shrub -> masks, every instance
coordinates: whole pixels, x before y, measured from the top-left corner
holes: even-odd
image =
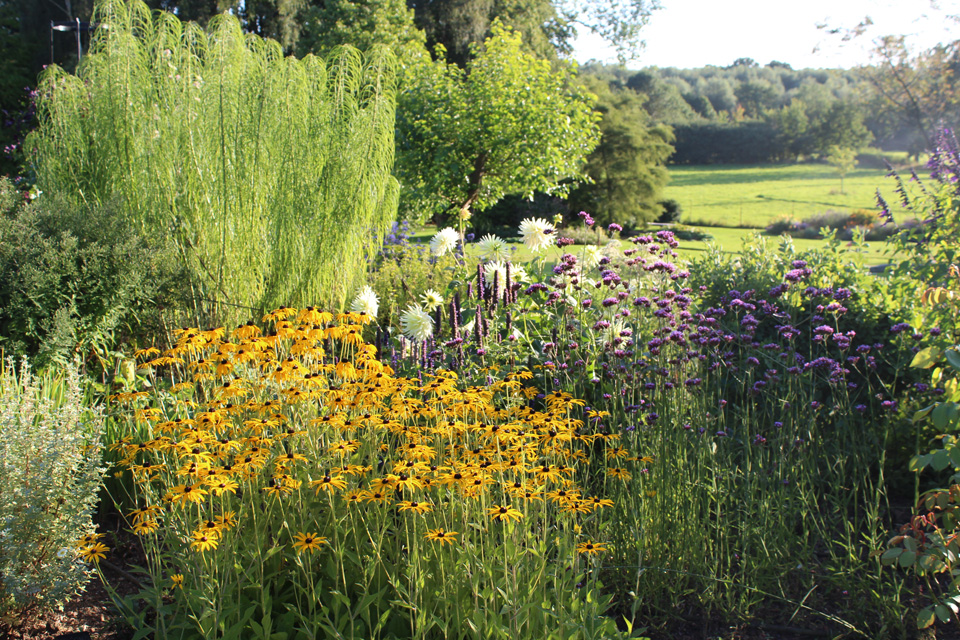
[[[120,221],[117,207],[71,205],[44,194],[28,205],[16,205],[0,217],[0,344],[8,355],[30,355],[38,366],[70,363],[76,353],[100,370],[107,367],[113,351],[124,341],[143,339],[144,333],[156,334],[160,323],[156,305],[167,305],[178,298],[177,289],[180,271],[171,246],[145,240]],[[13,191],[10,182],[0,182],[0,193]]]
[[[682,208],[679,202],[674,199],[667,199],[659,202],[659,204],[662,208],[662,212],[656,222],[667,224],[672,223],[680,223],[682,212]]]
[[[96,410],[86,408],[76,367],[72,366],[56,374],[34,375],[24,359],[18,372],[10,359],[0,364],[0,623],[21,620],[30,614],[53,609],[81,590],[89,574],[80,558],[95,555],[95,536],[82,541],[77,539],[93,532],[91,514],[96,505],[102,477],[100,435],[104,420]]]
[[[120,222],[152,239],[169,237],[177,246],[202,309],[221,317],[249,317],[249,306],[260,316],[264,309],[305,299],[340,304],[366,268],[362,247],[371,243],[371,227],[382,236],[396,212],[399,186],[391,174],[394,163],[395,65],[391,52],[378,48],[363,56],[350,46],[339,49],[328,59],[284,57],[279,43],[244,33],[237,17],[225,13],[211,20],[208,34],[168,13],[152,14],[143,1],[105,0],[97,4],[92,21],[100,23],[75,77],[52,65],[43,74],[38,91],[38,129],[27,139],[40,188],[76,203],[117,201]]]
[[[691,227],[684,225],[673,225],[670,230],[672,231],[677,240],[688,241],[703,241],[712,240],[713,236],[709,233],[696,228]]]
[[[555,215],[559,214],[565,217],[570,217],[570,207],[566,201],[558,197],[536,192],[532,198],[525,198],[518,195],[507,196],[489,208],[474,214],[470,221],[470,226],[478,238],[486,234],[494,234],[504,238],[517,236],[517,228],[522,220],[526,218],[540,218],[551,220]]]
[[[898,262],[893,272],[904,281],[899,292],[906,298],[918,298],[929,307],[917,318],[929,337],[930,345],[917,351],[911,366],[930,373],[922,385],[937,393],[934,400],[914,402],[915,455],[908,463],[912,472],[932,471],[937,485],[919,496],[910,519],[889,542],[881,558],[884,564],[898,566],[914,574],[926,587],[923,593],[929,599],[917,614],[917,627],[923,628],[960,620],[960,564],[957,559],[960,552],[960,440],[956,435],[960,414],[960,333],[958,326],[960,312],[960,246],[957,242],[960,232],[958,209],[960,190],[956,177],[960,171],[960,150],[952,131],[942,130],[938,133],[937,146],[928,163],[931,174],[929,181],[923,182],[913,173],[916,190],[909,190],[897,173],[893,173],[901,205],[922,224],[896,237]],[[881,217],[893,222],[893,211],[877,192]],[[934,443],[932,448],[920,452],[921,433],[933,437],[922,441]],[[914,492],[918,491],[921,482],[918,476],[914,482]]]
[[[399,319],[400,311],[412,303],[418,303],[422,295],[430,289],[443,293],[457,260],[450,254],[439,257],[431,256],[427,247],[422,245],[403,243],[386,246],[368,276],[368,282],[380,301],[378,317],[378,324],[383,327],[397,326]]]
[[[902,230],[916,225],[915,221],[909,220],[900,225],[894,224],[885,224],[876,212],[862,209],[857,209],[850,212],[834,211],[826,211],[809,217],[800,222],[787,217],[780,217],[765,228],[764,235],[781,235],[786,234],[799,239],[821,239],[834,232],[839,240],[852,241],[856,233],[861,232],[867,241],[879,241],[888,239]]]
[[[580,225],[570,226],[557,231],[560,236],[572,239],[578,245],[593,245],[604,246],[610,243],[612,239],[610,235],[602,226],[598,225],[591,227]]]

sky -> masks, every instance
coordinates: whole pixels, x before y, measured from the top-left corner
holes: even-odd
[[[762,66],[774,60],[790,64],[794,68],[849,68],[868,63],[872,40],[885,35],[900,34],[908,36],[907,42],[916,50],[927,49],[938,43],[960,39],[960,23],[948,17],[960,15],[960,0],[800,0],[660,0],[661,9],[654,12],[643,32],[646,45],[627,67],[640,68],[649,66],[691,68],[710,65],[727,66],[739,58],[752,58]],[[574,57],[581,63],[592,59],[615,63],[615,53],[598,38],[581,30],[576,43]],[[830,28],[853,29],[867,16],[875,23],[863,35],[849,42],[818,27],[824,23]]]

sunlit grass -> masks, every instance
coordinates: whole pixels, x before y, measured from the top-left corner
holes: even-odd
[[[762,228],[779,218],[788,217],[798,220],[830,210],[847,212],[857,209],[876,209],[876,192],[878,188],[888,202],[897,202],[892,181],[885,179],[885,169],[859,168],[844,177],[842,193],[839,176],[834,168],[825,164],[794,164],[790,165],[754,165],[676,166],[670,168],[670,182],[664,193],[664,198],[677,200],[683,209],[682,221],[691,225],[700,222],[731,227],[745,227]]]

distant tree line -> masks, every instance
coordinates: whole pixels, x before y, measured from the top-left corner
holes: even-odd
[[[789,65],[775,61],[763,66],[750,59],[740,59],[726,67],[710,66],[698,69],[652,68],[632,72],[619,67],[590,64],[581,69],[646,97],[644,107],[653,121],[674,127],[676,152],[670,161],[678,164],[783,162],[813,156],[824,157],[835,147],[861,149],[871,143],[883,149],[898,149],[916,153],[929,148],[929,134],[937,125],[956,126],[960,121],[960,43],[945,44],[912,56],[899,38],[887,38],[877,45],[872,66],[849,70],[827,69],[792,69]]]

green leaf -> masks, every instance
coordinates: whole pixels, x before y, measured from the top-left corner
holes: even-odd
[[[950,424],[956,421],[960,415],[958,411],[958,407],[955,403],[945,402],[937,405],[932,412],[932,419],[935,426],[941,430],[946,430]]]
[[[884,553],[881,557],[882,563],[887,565],[892,564],[897,560],[904,550],[900,548],[891,548]]]
[[[155,628],[147,626],[140,629],[135,633],[131,640],[141,640],[149,636],[155,632]]]
[[[934,609],[936,616],[941,622],[946,623],[950,622],[952,617],[952,613],[950,609],[946,606],[942,604],[937,604]]]
[[[917,554],[913,551],[904,551],[899,557],[899,565],[903,568],[907,568],[911,567],[915,563]]]
[[[947,451],[941,449],[934,452],[932,456],[931,463],[932,468],[937,471],[941,471],[947,468],[951,463],[950,457]]]
[[[948,349],[945,354],[947,362],[956,370],[960,371],[960,352],[954,349]]]
[[[932,607],[927,607],[920,611],[917,616],[917,629],[924,629],[933,625],[935,621],[935,616]]]
[[[924,455],[915,456],[911,458],[908,464],[908,469],[913,472],[919,472],[930,464],[931,454],[922,454]]]
[[[943,351],[939,348],[935,346],[930,346],[916,353],[909,366],[915,368],[927,369],[935,365],[939,360],[943,354]]]

